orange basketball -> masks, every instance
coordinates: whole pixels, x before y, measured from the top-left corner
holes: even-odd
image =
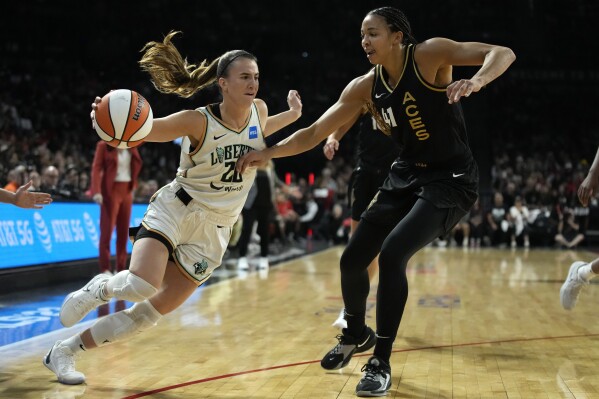
[[[137,92],[127,89],[121,89],[112,91],[104,96],[99,104],[95,114],[95,129],[100,138],[105,141],[110,145],[117,148],[129,148],[137,146],[142,143],[144,138],[150,133],[153,122],[153,113],[150,105],[146,99]]]

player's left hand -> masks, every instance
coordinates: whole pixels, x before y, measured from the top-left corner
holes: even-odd
[[[290,90],[288,94],[287,99],[288,105],[290,110],[297,111],[301,116],[303,105],[301,101],[301,98],[297,90]]]
[[[469,97],[472,93],[480,91],[482,86],[477,80],[473,79],[462,79],[452,83],[447,87],[446,92],[448,98],[449,105],[457,102],[463,97]]]

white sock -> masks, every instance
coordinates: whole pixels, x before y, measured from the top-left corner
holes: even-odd
[[[63,341],[62,341],[61,345],[69,347],[70,350],[74,353],[75,353],[87,350],[86,349],[82,341],[80,334],[77,334],[73,336]]]
[[[589,281],[597,275],[592,271],[591,263],[581,266],[578,270],[578,276],[584,280],[585,281]]]

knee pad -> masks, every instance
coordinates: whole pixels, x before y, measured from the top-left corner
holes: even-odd
[[[109,294],[111,294],[118,299],[125,300],[132,302],[140,302],[153,296],[158,290],[153,286],[141,278],[131,273],[127,270],[124,270],[112,277],[107,283],[107,290]]]
[[[97,346],[102,346],[114,342],[125,340],[150,328],[156,325],[159,320],[162,316],[151,304],[147,299],[145,301],[134,304],[131,308],[104,317],[100,319],[91,327],[90,331],[93,339]]]

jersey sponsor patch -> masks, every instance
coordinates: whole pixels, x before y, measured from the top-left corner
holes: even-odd
[[[258,131],[257,126],[250,126],[249,129],[249,139],[254,139],[258,138]]]

